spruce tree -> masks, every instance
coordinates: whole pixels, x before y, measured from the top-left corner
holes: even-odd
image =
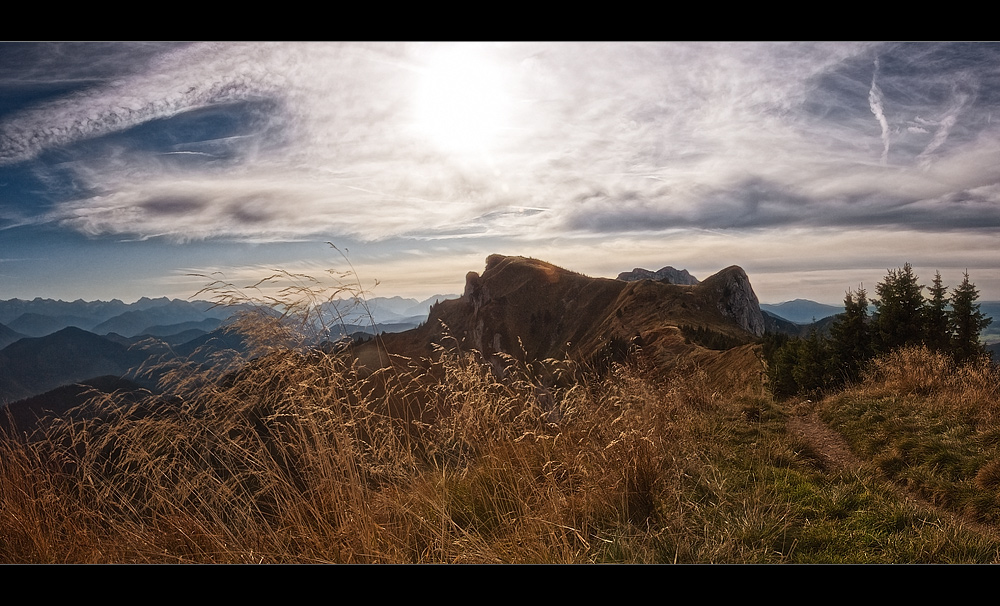
[[[838,382],[853,382],[859,378],[864,365],[873,355],[872,341],[869,323],[867,293],[863,285],[855,292],[848,290],[844,300],[845,312],[839,316],[830,329],[832,351],[835,367],[834,380]]]
[[[947,307],[950,301],[947,295],[947,287],[943,285],[940,272],[936,272],[932,285],[928,290],[930,297],[925,309],[925,344],[934,351],[947,351],[951,346],[951,332],[949,324],[949,312]]]
[[[815,397],[821,395],[828,384],[829,373],[828,363],[829,355],[826,341],[814,326],[810,331],[808,338],[797,341],[797,358],[791,372],[799,394]]]
[[[876,305],[875,328],[875,341],[878,352],[888,352],[904,346],[922,343],[924,334],[924,299],[922,293],[924,286],[918,284],[918,278],[914,273],[910,264],[906,263],[902,269],[890,270],[886,278],[876,286],[876,291],[879,298],[872,302]]]
[[[980,305],[974,302],[979,298],[978,291],[973,283],[969,281],[968,271],[966,271],[962,282],[952,293],[952,308],[950,316],[950,323],[952,334],[952,350],[956,361],[963,361],[973,357],[986,354],[985,347],[981,344],[979,339],[981,331],[991,323],[992,319],[984,315],[980,310]]]
[[[777,340],[771,354],[768,358],[768,379],[771,392],[775,397],[782,398],[793,396],[800,391],[794,375],[794,371],[798,363],[801,339],[796,338],[792,339],[783,338]]]

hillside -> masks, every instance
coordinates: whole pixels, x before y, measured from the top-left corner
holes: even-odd
[[[105,375],[123,376],[145,359],[144,355],[123,345],[74,327],[69,327],[47,336],[21,339],[0,350],[0,405],[36,395],[60,386]]]
[[[26,335],[17,332],[2,324],[0,324],[0,349],[1,349],[14,342],[26,336]]]
[[[997,368],[982,359],[962,366],[942,355],[914,347],[874,359],[864,378],[836,393],[780,400],[768,393],[758,337],[769,327],[744,270],[732,265],[694,285],[592,278],[531,258],[491,255],[482,272],[469,272],[463,296],[434,305],[426,325],[352,344],[304,342],[270,314],[245,317],[238,334],[210,334],[173,348],[196,363],[171,365],[153,394],[114,377],[63,387],[15,404],[8,412],[28,428],[43,411],[55,413],[35,434],[0,437],[0,562],[410,563],[1000,563],[1000,442]],[[211,369],[219,349],[249,351],[223,373]]]
[[[524,361],[571,358],[592,363],[602,356],[620,356],[635,345],[663,371],[686,357],[704,358],[715,355],[683,334],[684,327],[722,336],[735,344],[746,344],[764,333],[764,322],[754,293],[744,270],[734,266],[723,270],[696,285],[679,285],[649,280],[627,281],[588,277],[535,259],[490,255],[483,273],[468,272],[464,294],[456,300],[443,301],[431,308],[426,325],[410,331],[387,335],[357,348],[357,355],[364,364],[376,364],[389,353],[409,357],[429,356],[436,345],[456,345],[461,351],[477,351],[487,358],[504,355]]]

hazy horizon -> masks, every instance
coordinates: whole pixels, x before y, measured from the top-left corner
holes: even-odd
[[[178,43],[102,43],[0,43],[0,299],[135,300],[141,297],[191,298],[213,276],[248,285],[278,268],[320,276],[326,269],[353,270],[371,296],[416,298],[462,292],[467,271],[481,272],[489,253],[535,257],[590,276],[611,278],[637,267],[687,269],[700,280],[734,263],[745,269],[762,304],[802,298],[835,305],[862,283],[871,293],[887,271],[909,262],[925,285],[938,270],[953,289],[967,269],[983,300],[1000,300],[1000,125],[991,116],[1000,106],[1000,43]]]

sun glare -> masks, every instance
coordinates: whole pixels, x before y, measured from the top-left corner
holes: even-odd
[[[415,96],[415,119],[417,130],[437,148],[448,153],[486,153],[495,144],[507,118],[507,94],[500,69],[474,47],[463,45],[457,45],[440,50],[429,59],[422,73]]]

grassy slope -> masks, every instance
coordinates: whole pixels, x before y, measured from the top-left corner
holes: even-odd
[[[957,369],[923,351],[882,359],[864,384],[811,405],[847,438],[865,463],[854,469],[832,469],[812,444],[788,431],[788,420],[803,403],[774,401],[765,389],[756,345],[715,352],[684,341],[678,323],[643,330],[644,348],[600,375],[567,360],[544,363],[499,353],[488,358],[410,336],[413,346],[436,356],[436,362],[396,356],[394,368],[359,367],[348,355],[295,349],[289,331],[264,317],[243,327],[256,351],[237,373],[178,372],[164,375],[165,396],[125,405],[112,393],[93,401],[94,421],[80,415],[51,423],[31,441],[0,440],[0,562],[517,562],[522,563],[659,562],[998,562],[1000,543],[990,529],[998,517],[997,372],[985,366]],[[642,301],[674,297],[693,323],[724,330],[686,286],[643,295],[656,285],[645,283],[589,298],[610,310],[579,343],[631,334],[628,313],[660,320]],[[507,304],[490,309],[510,323],[529,322],[508,292]],[[462,301],[441,303],[443,314]],[[560,290],[542,293],[556,302]],[[927,499],[913,500],[905,488]]]
[[[662,378],[638,362],[585,382],[540,392],[531,368],[512,362],[504,382],[473,358],[449,354],[418,386],[444,415],[413,425],[383,415],[379,402],[366,401],[374,380],[393,390],[392,376],[359,376],[341,357],[276,351],[212,387],[181,381],[174,386],[179,399],[160,403],[157,413],[107,415],[90,426],[53,424],[46,440],[29,445],[6,441],[0,459],[0,562],[995,562],[1000,542],[939,510],[907,500],[885,478],[908,481],[890,462],[895,437],[866,446],[864,435],[877,436],[891,414],[850,432],[857,410],[885,401],[886,380],[820,403],[824,415],[849,435],[872,463],[850,473],[826,469],[813,450],[786,431],[790,404],[773,402],[760,383],[731,365],[682,367]],[[940,430],[925,422],[887,424],[909,428],[911,441],[933,443],[932,435],[965,442],[965,422],[981,435],[970,463],[928,463],[943,483],[954,483],[957,497],[936,500],[963,512],[972,501],[979,519],[991,522],[996,505],[960,496],[969,482],[996,489],[995,445],[992,413],[983,417],[974,404],[958,425]],[[948,406],[940,391],[904,397],[912,406]]]

